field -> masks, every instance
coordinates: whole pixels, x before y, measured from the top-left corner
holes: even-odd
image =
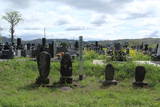
[[[93,52],[86,52],[84,58],[85,58],[84,65],[84,70],[83,74],[86,76],[83,81],[75,81],[78,86],[70,85],[71,89],[67,90],[62,90],[62,88],[54,87],[35,87],[34,83],[38,75],[38,71],[36,62],[32,61],[19,61],[15,59],[3,62],[0,62],[0,107],[159,107],[160,105],[160,67],[156,67],[152,65],[144,65],[147,71],[145,82],[149,83],[149,88],[133,88],[132,83],[134,80],[134,71],[137,64],[133,63],[132,61],[124,62],[109,62],[107,59],[107,63],[112,63],[116,70],[115,79],[119,81],[118,85],[114,86],[106,87],[102,87],[102,83],[101,83],[104,79],[104,72],[105,65],[93,65],[92,62],[93,59],[103,59],[106,57],[102,55],[98,55]],[[58,81],[60,76],[59,72],[60,66],[59,62],[51,62],[51,68],[49,77],[50,79],[50,85]],[[76,80],[78,79],[78,61],[74,60],[73,63],[73,78]],[[146,60],[150,59],[148,56],[140,57],[142,55],[137,53],[132,60]]]

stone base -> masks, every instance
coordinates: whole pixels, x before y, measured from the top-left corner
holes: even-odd
[[[35,84],[41,85],[42,84],[49,84],[49,79],[48,78],[44,79],[43,79],[40,77],[39,76],[36,80]]]
[[[138,82],[133,82],[133,86],[136,87],[143,87],[148,86],[148,83]]]
[[[73,79],[71,77],[69,78],[65,78],[61,77],[60,79],[60,83],[63,84],[72,84]]]
[[[103,86],[113,85],[117,85],[119,83],[115,80],[107,80],[103,82]]]

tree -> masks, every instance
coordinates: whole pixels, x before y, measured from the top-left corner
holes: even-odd
[[[15,27],[21,20],[23,20],[20,13],[17,11],[10,11],[12,12],[8,12],[5,14],[6,15],[2,17],[3,19],[10,23],[10,28],[11,38],[11,42],[13,45],[14,41],[14,37]]]

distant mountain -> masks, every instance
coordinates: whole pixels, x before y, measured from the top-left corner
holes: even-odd
[[[160,43],[160,38],[144,38],[142,39],[128,39],[114,40],[109,40],[99,41],[99,44],[104,45],[110,45],[115,43],[118,42],[122,44],[125,44],[123,43],[128,42],[130,46],[135,45],[142,44],[142,42],[145,44],[150,44],[152,46],[158,44],[156,43]],[[57,42],[62,42],[71,43],[75,43],[75,40],[61,39],[47,39],[47,43],[50,43],[55,40]],[[36,39],[32,40],[27,40],[21,41],[24,43],[31,43],[40,44],[42,43],[41,39]],[[8,42],[10,42],[10,38],[5,37],[1,37],[1,39],[3,43]],[[96,42],[94,41],[86,41],[89,43],[93,44]],[[14,41],[16,42],[16,38]]]

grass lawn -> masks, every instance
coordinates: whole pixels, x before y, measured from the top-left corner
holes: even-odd
[[[126,62],[122,63],[110,62],[114,65],[116,72],[115,78],[119,81],[118,85],[114,86],[106,87],[105,88],[101,86],[101,81],[104,80],[104,74],[103,69],[104,71],[105,66],[101,65],[93,65],[91,60],[86,60],[84,67],[84,73],[87,77],[82,81],[76,82],[81,86],[77,87],[72,86],[72,89],[65,91],[60,88],[39,87],[33,87],[33,83],[34,83],[38,75],[37,64],[33,61],[17,61],[14,59],[4,62],[0,62],[0,107],[160,107],[160,68],[149,65],[144,65],[147,71],[145,82],[149,82],[149,88],[138,88],[136,89],[132,87],[132,83],[134,80],[134,70],[137,65],[131,62]],[[60,76],[59,73],[59,66],[60,66],[58,62],[52,62],[51,65],[50,75],[49,76],[51,84],[58,81]],[[73,69],[74,79],[78,79],[78,62],[74,60],[73,65]]]

